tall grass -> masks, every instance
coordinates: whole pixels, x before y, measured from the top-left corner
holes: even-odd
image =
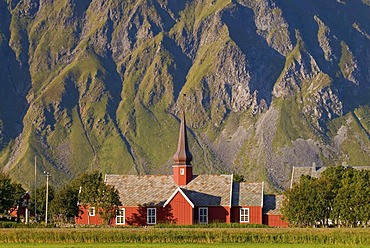
[[[267,229],[261,228],[256,229],[236,228],[197,228],[177,228],[117,228],[81,229],[77,228],[71,229],[25,229],[1,229],[0,243],[104,243],[118,242],[129,243],[252,243],[317,244],[342,245],[349,245],[353,246],[364,245],[370,245],[370,230],[364,229],[278,229],[269,228]]]

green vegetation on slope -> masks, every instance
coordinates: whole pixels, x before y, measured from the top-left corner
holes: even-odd
[[[274,137],[273,144],[274,149],[291,145],[291,142],[299,138],[306,139],[311,138],[312,134],[312,129],[309,127],[305,117],[302,112],[300,105],[296,103],[300,101],[296,98],[300,96],[293,96],[284,99],[280,98],[274,100],[275,108],[279,110],[279,117],[277,123],[277,129],[276,133]]]
[[[264,149],[255,144],[261,139],[256,131],[263,111],[271,105],[279,111],[276,136],[273,141],[273,152],[280,152],[298,138],[309,139],[324,143],[318,150],[332,145],[341,125],[331,130],[332,134],[325,136],[327,121],[337,117],[337,113],[354,109],[350,124],[343,123],[348,129],[346,140],[339,143],[340,160],[332,148],[333,161],[337,162],[349,155],[351,161],[357,164],[368,163],[369,132],[368,109],[361,106],[368,102],[363,79],[367,78],[366,41],[355,36],[350,40],[342,29],[348,20],[342,20],[343,13],[350,15],[352,6],[348,4],[339,13],[320,10],[324,6],[330,8],[333,3],[306,3],[299,5],[282,4],[266,5],[261,2],[237,2],[216,0],[188,1],[175,4],[169,1],[62,1],[47,2],[7,1],[2,4],[4,17],[0,22],[0,54],[4,57],[0,73],[6,83],[1,98],[1,120],[4,124],[0,131],[4,137],[0,154],[0,167],[18,180],[32,184],[32,174],[34,155],[38,157],[38,171],[48,170],[54,174],[53,184],[61,184],[85,170],[97,169],[109,173],[169,173],[172,155],[176,149],[179,121],[176,117],[182,109],[186,111],[195,168],[196,172],[216,173],[238,171],[251,179],[266,179],[266,159]],[[301,29],[301,18],[294,18],[291,14],[307,6],[305,17],[319,17],[323,24],[317,31]],[[228,141],[224,137],[238,129],[229,126],[242,126],[249,134],[247,141]],[[330,40],[330,49],[332,61],[324,60],[316,39]],[[360,92],[360,104],[344,102],[342,87],[349,93]],[[276,72],[276,58],[282,58],[287,53],[285,67]],[[229,158],[218,152],[222,147],[238,150]],[[333,114],[331,100],[340,100],[339,110]],[[14,97],[20,100],[21,111],[13,111]],[[359,15],[356,25],[366,29],[366,23]],[[253,36],[251,40],[237,36],[245,31]],[[10,123],[16,127],[9,136]],[[342,83],[343,77],[354,84]],[[258,114],[251,111],[251,106],[256,107]],[[297,45],[289,51],[294,39]],[[295,39],[290,33],[294,29],[296,33]],[[277,91],[280,98],[271,97]],[[274,82],[278,82],[276,88],[272,89]],[[250,25],[244,25],[246,21],[251,21]],[[238,25],[237,29],[228,25]],[[238,111],[234,106],[242,106]]]
[[[328,123],[328,135],[331,137],[339,136],[337,137],[342,141],[337,145],[339,145],[341,161],[354,166],[367,166],[370,162],[370,158],[366,152],[370,150],[369,141],[369,135],[367,132],[366,126],[368,122],[369,116],[362,115],[368,111],[368,106],[364,106],[357,109],[352,114],[351,112],[344,116],[333,120]]]

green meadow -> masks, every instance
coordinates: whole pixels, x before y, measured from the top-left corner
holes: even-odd
[[[2,243],[0,247],[15,248],[47,247],[54,248],[104,248],[102,247],[113,248],[119,247],[128,248],[173,248],[171,247],[180,248],[231,248],[294,248],[331,248],[336,247],[340,248],[345,247],[352,247],[352,246],[336,245],[326,245],[288,244],[260,244],[238,243],[226,243],[204,244],[197,244],[183,243],[179,244],[175,243],[157,244],[145,243],[136,244],[124,243],[92,243],[88,244],[84,243],[68,244],[37,244],[33,243],[11,244],[6,244]],[[353,247],[361,248],[370,247],[370,246],[353,246]]]
[[[280,248],[291,247],[295,248],[306,247],[370,247],[370,229],[341,229],[337,228],[333,229],[293,228],[234,228],[153,228],[150,227],[146,228],[8,228],[0,229],[1,233],[0,238],[0,247],[5,247],[9,248],[16,247],[24,248],[29,247],[53,247],[57,248],[62,247],[121,247],[127,248],[136,247],[158,247],[162,248],[173,247],[197,248],[218,247],[243,247],[247,248],[258,247],[273,247]]]

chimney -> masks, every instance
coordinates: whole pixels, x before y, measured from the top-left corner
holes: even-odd
[[[312,165],[312,172],[316,172],[317,170],[317,166],[315,162],[313,162]]]

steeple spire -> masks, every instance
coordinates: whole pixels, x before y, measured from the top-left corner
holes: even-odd
[[[186,185],[191,181],[193,177],[191,161],[192,161],[192,156],[189,150],[187,135],[186,128],[185,114],[183,110],[181,118],[180,130],[179,133],[178,148],[176,152],[173,157],[174,162],[173,169],[174,181],[180,186]]]
[[[192,156],[192,155],[189,150],[187,137],[186,126],[185,115],[184,111],[182,112],[181,121],[179,134],[178,147],[178,148],[176,152],[173,157],[176,166],[177,165],[182,165],[191,166]]]

